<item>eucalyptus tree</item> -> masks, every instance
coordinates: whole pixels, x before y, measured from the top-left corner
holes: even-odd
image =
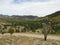
[[[42,22],[43,30],[44,31],[42,31],[44,35],[44,40],[46,41],[47,40],[47,36],[49,33],[51,29],[51,22],[44,22],[43,24]]]

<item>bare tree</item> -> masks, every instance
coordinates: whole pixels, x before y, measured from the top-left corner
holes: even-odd
[[[42,23],[43,29],[43,31],[42,31],[44,35],[44,40],[46,41],[47,40],[47,36],[49,33],[51,29],[51,22],[47,22],[49,23]]]

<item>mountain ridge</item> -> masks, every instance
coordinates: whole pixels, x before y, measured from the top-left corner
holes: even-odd
[[[19,16],[21,15],[13,15],[11,16],[0,14],[0,18],[5,19],[3,18],[10,19],[25,19],[23,20],[27,19],[29,20],[30,19],[35,20],[33,19],[39,20],[44,18],[45,20],[47,16],[49,19],[53,19],[56,20],[60,19],[60,11],[57,11],[53,13],[43,17],[41,17],[30,15],[26,16],[28,15]]]

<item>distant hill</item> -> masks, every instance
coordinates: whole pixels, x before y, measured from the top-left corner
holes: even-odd
[[[49,15],[47,16],[51,18],[55,17],[60,16],[60,11],[58,11],[53,13]]]
[[[31,20],[37,18],[37,16],[28,15],[27,17],[27,15],[21,16],[17,15],[7,16],[9,15],[4,15],[0,14],[0,19],[17,19],[21,20],[19,19],[24,20]]]
[[[56,11],[58,12],[55,12],[51,14],[46,16],[47,17],[51,20],[56,22],[60,22],[60,11]]]
[[[29,15],[27,16],[23,16],[13,15],[10,17],[18,19],[33,19],[38,17],[36,16]]]
[[[48,18],[49,18],[49,19],[54,21],[54,20],[58,22],[60,22],[59,18],[60,20],[60,11],[57,11],[44,17],[41,17],[29,15],[28,16],[26,15],[23,16],[15,15],[10,16],[6,15],[0,14],[0,19],[8,19],[6,20],[11,19],[16,20],[14,19],[18,20],[16,19],[21,20],[38,20],[36,21],[42,20]]]

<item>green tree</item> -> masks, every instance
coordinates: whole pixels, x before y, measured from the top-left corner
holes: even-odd
[[[11,27],[8,31],[9,34],[10,32],[10,34],[14,33],[14,31]]]
[[[10,41],[10,45],[12,45],[12,41],[11,38],[12,40],[12,35],[14,32],[14,31],[11,27],[8,31],[8,33],[10,33],[11,34],[10,39],[11,37]]]

